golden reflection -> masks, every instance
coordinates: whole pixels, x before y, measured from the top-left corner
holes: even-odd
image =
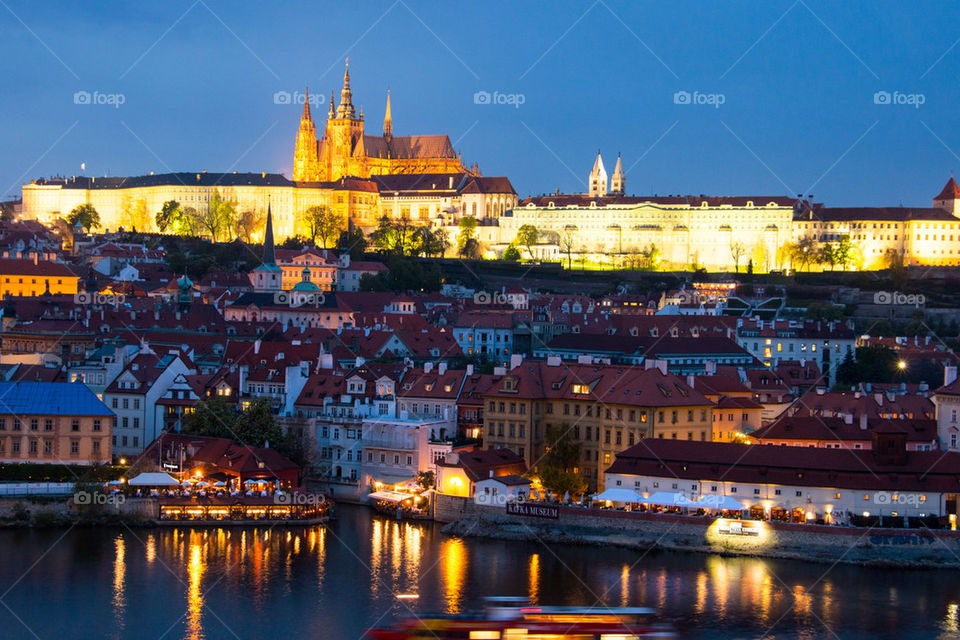
[[[729,563],[725,558],[710,556],[707,561],[707,569],[711,576],[714,586],[715,601],[715,609],[718,614],[722,616],[726,615],[727,602],[730,586]]]
[[[451,538],[444,541],[441,546],[441,553],[442,561],[441,565],[446,607],[446,613],[460,613],[463,600],[463,592],[467,568],[466,548],[462,540],[455,538]]]
[[[960,630],[960,605],[957,603],[949,603],[947,607],[946,613],[941,624],[941,629],[945,632],[951,634],[957,634]]]
[[[794,610],[805,616],[809,616],[811,609],[811,604],[812,598],[811,596],[802,585],[797,585],[793,588],[792,593],[794,600]]]
[[[834,617],[834,609],[835,605],[834,590],[832,583],[829,579],[825,579],[821,584],[822,600],[822,611],[821,619],[828,628],[832,628],[836,621]]]
[[[382,552],[384,531],[383,530],[383,522],[378,518],[372,519],[371,536],[371,551],[370,564],[371,582],[370,589],[371,593],[378,593],[380,586],[381,556]]]
[[[694,615],[699,616],[703,614],[705,610],[708,592],[708,577],[706,572],[701,571],[697,573],[695,584],[696,593],[695,600]]]
[[[540,563],[540,555],[535,553],[530,556],[528,566],[529,598],[530,602],[535,604],[538,603],[539,597]]]
[[[310,550],[315,552],[317,559],[317,586],[319,590],[323,585],[325,574],[326,544],[326,528],[311,531],[310,538]]]
[[[147,537],[145,544],[145,554],[146,560],[148,564],[152,564],[156,559],[156,539],[154,535],[150,533]]]
[[[628,565],[624,564],[621,571],[621,606],[625,607],[629,605],[629,569]]]
[[[202,552],[202,542],[199,536],[191,535],[189,543],[186,630],[186,637],[190,640],[199,640],[204,637],[202,623],[203,595],[201,588],[201,582],[205,568]]]
[[[115,554],[114,571],[113,594],[112,603],[114,611],[114,615],[119,629],[123,630],[125,626],[124,617],[126,604],[125,581],[126,570],[125,553],[125,539],[121,536],[117,536],[115,543]]]
[[[404,551],[404,568],[405,576],[404,591],[410,592],[414,592],[418,590],[420,565],[421,561],[422,545],[422,538],[423,534],[419,525],[411,524],[407,524],[404,536],[403,553]]]

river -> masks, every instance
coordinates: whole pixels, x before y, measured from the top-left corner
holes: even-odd
[[[447,537],[432,523],[407,523],[375,516],[364,507],[339,506],[336,520],[326,528],[86,528],[0,531],[0,637],[13,639],[148,638],[175,640],[274,638],[339,640],[359,638],[366,627],[383,624],[408,612],[461,612],[476,607],[486,595],[525,595],[542,604],[653,606],[678,622],[684,638],[960,638],[960,582],[953,571],[896,571],[809,563],[660,552],[645,554],[624,549],[536,544]],[[397,594],[415,594],[419,599],[396,599]]]

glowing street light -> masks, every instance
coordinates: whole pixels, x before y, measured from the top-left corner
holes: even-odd
[[[907,362],[904,360],[899,360],[897,364],[898,369],[903,370],[907,369]]]

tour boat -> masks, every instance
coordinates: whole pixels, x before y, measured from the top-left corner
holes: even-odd
[[[512,598],[488,598],[485,612],[472,615],[435,615],[413,616],[402,619],[389,628],[369,630],[365,637],[371,640],[402,640],[416,638],[478,640],[638,640],[645,638],[675,638],[676,634],[671,626],[657,620],[656,612],[652,609],[636,607],[574,607],[519,604]]]

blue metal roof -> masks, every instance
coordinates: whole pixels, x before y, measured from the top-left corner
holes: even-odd
[[[0,414],[29,415],[98,416],[114,416],[113,412],[90,390],[83,383],[62,383],[20,381],[16,382],[0,382]]]

